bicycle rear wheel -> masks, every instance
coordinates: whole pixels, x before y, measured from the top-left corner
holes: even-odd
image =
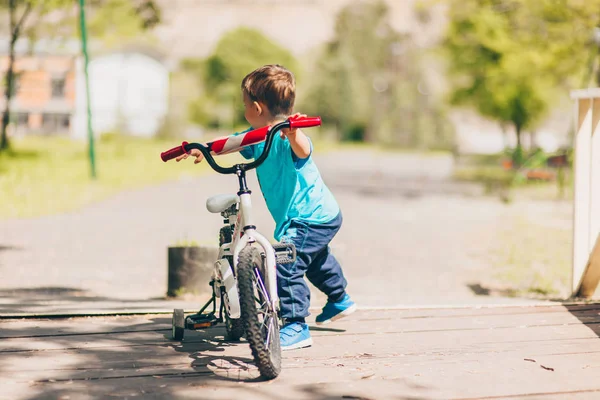
[[[246,333],[246,338],[249,343],[255,362],[262,377],[272,379],[278,376],[281,370],[281,351],[279,333],[279,323],[277,313],[272,307],[263,275],[264,260],[257,248],[248,246],[240,252],[237,269],[238,273],[238,286],[240,298],[241,315]]]

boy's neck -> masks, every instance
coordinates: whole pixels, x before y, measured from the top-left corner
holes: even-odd
[[[276,117],[269,116],[262,121],[262,126],[273,126],[278,123],[283,121],[287,118],[284,116],[274,116]]]

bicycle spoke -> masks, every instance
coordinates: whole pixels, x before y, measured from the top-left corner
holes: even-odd
[[[271,337],[272,327],[273,319],[272,316],[269,320],[269,325],[267,328],[266,346],[267,349],[269,349],[269,344]]]
[[[256,302],[259,304],[261,308],[265,308],[270,310],[269,297],[267,293],[266,288],[257,270],[255,270],[255,289],[258,293],[258,298],[255,297]],[[261,302],[261,298],[265,300]]]
[[[257,280],[258,284],[259,294],[263,294],[262,295],[266,302],[268,302],[269,298],[268,293],[265,286],[260,274],[256,269],[255,273]]]
[[[270,344],[273,339],[273,330],[274,332],[273,324],[276,323],[276,315],[271,306],[267,289],[263,281],[259,269],[255,267],[253,279],[254,295],[257,309],[257,313],[259,317],[260,329],[262,333],[266,348],[269,349]]]

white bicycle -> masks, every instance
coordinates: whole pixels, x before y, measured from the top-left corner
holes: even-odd
[[[260,166],[267,158],[275,137],[281,129],[320,126],[320,117],[292,118],[271,127],[265,127],[205,144],[184,142],[179,146],[162,153],[161,158],[166,162],[194,149],[200,150],[211,167],[218,173],[238,175],[239,189],[236,195],[219,195],[209,198],[206,205],[209,212],[222,214],[225,224],[220,230],[219,251],[211,281],[212,293],[211,299],[197,313],[185,316],[182,309],[174,310],[172,322],[173,340],[182,340],[186,329],[195,330],[204,329],[225,322],[226,340],[237,341],[244,335],[250,346],[255,362],[262,377],[266,379],[272,379],[278,376],[281,370],[281,351],[279,333],[279,302],[277,293],[276,270],[277,264],[293,263],[296,259],[296,249],[292,243],[272,244],[257,231],[252,215],[251,191],[247,187],[246,172]],[[223,167],[216,163],[213,156],[235,152],[242,148],[265,140],[264,152],[252,162]],[[204,312],[212,304],[212,312]],[[219,299],[219,311],[217,316],[217,299]]]

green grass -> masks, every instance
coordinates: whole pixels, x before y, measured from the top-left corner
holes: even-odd
[[[482,165],[463,166],[457,167],[454,172],[454,179],[458,181],[477,183],[481,184],[485,189],[485,193],[492,195],[498,194],[503,199],[507,201],[515,200],[513,198],[524,198],[534,200],[543,200],[568,199],[572,194],[572,174],[570,171],[566,172],[566,177],[563,190],[562,191],[557,181],[539,181],[527,180],[521,176],[517,176],[517,172],[513,170],[505,170],[499,165],[480,164]]]
[[[454,174],[454,178],[460,181],[481,183],[490,187],[500,187],[509,186],[515,177],[515,172],[511,170],[505,170],[499,166],[477,166],[475,167],[460,167],[455,170]]]
[[[543,226],[521,218],[506,222],[504,227],[499,229],[497,234],[496,247],[492,252],[493,265],[495,273],[495,278],[500,284],[510,287],[510,292],[515,296],[537,296],[566,298],[569,292],[570,276],[572,234],[571,229],[552,226]]]
[[[40,137],[32,136],[11,140],[11,149],[0,154],[0,219],[36,217],[71,211],[104,199],[120,191],[140,188],[149,185],[212,172],[206,164],[194,165],[191,161],[181,164],[174,161],[163,163],[159,158],[159,153],[178,144],[178,140],[143,139],[111,134],[96,141],[96,161],[98,178],[94,181],[90,178],[90,168],[86,142],[57,137]],[[317,139],[314,146],[320,154],[333,151],[354,149],[380,151],[390,151],[384,147],[358,143],[339,143]],[[230,165],[240,160],[240,155],[220,156],[218,161],[225,165]],[[436,155],[439,153],[415,152],[426,155]]]
[[[96,161],[98,178],[94,182],[90,177],[90,168],[87,151],[87,144],[66,138],[30,137],[12,141],[10,150],[0,154],[0,219],[32,217],[59,213],[75,209],[103,199],[122,190],[139,188],[147,185],[180,178],[200,175],[209,171],[206,164],[195,165],[189,160],[184,164],[173,162],[163,163],[159,156],[160,152],[177,145],[177,141],[139,139],[112,135],[110,139],[96,141]],[[230,162],[233,156],[227,156],[225,162]]]

